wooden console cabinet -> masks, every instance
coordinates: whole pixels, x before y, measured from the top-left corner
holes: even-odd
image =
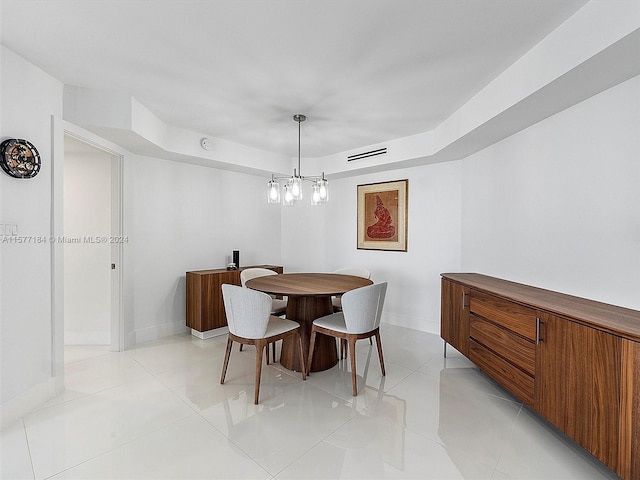
[[[625,479],[640,479],[640,312],[474,273],[442,274],[441,335],[445,342],[453,346],[491,377]]]
[[[186,272],[186,326],[199,332],[203,332],[227,326],[222,295],[221,285],[225,283],[229,284],[240,285],[240,271],[249,268],[267,268],[280,274],[284,272],[282,266],[264,265],[241,267],[236,270],[216,269]]]

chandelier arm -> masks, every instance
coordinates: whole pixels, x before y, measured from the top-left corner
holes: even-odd
[[[323,175],[316,175],[312,176],[296,176],[301,180],[307,181],[311,182],[319,180],[326,180]],[[272,174],[273,179],[277,180],[281,180],[290,179],[291,177],[290,175],[284,176],[276,176]]]
[[[301,165],[300,167],[301,160],[301,119],[299,116],[298,121],[298,173],[301,178],[302,178],[301,171]]]

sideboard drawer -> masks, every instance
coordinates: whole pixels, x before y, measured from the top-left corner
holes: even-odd
[[[534,378],[515,366],[505,360],[490,350],[472,339],[469,339],[469,359],[495,380],[523,401],[529,406],[533,406],[534,398]]]
[[[470,336],[479,343],[487,347],[523,370],[531,376],[535,376],[535,343],[524,338],[494,323],[470,313]]]
[[[480,369],[626,480],[640,480],[640,311],[617,306],[474,273],[442,273],[441,337],[447,342],[459,339],[450,332],[467,332],[466,352],[458,350],[477,365]]]
[[[471,294],[470,303],[470,312],[490,320],[508,329],[533,341],[536,341],[536,310],[528,308],[498,297],[473,290]]]

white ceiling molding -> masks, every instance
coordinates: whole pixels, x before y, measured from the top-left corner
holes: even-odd
[[[306,171],[324,171],[328,179],[460,159],[471,154],[619,83],[640,74],[640,8],[638,2],[590,2],[520,58],[433,130],[372,145],[366,145],[354,150],[317,158],[304,158]],[[200,140],[205,134],[168,125],[132,97],[84,88],[65,86],[64,118],[138,154],[263,175],[290,171],[295,159],[213,137],[215,147],[210,151],[201,149]],[[386,155],[364,158],[356,162],[345,162],[345,156],[385,147],[390,148]]]
[[[220,139],[213,139],[211,150],[203,150],[201,144],[202,134],[166,124],[134,98],[104,91],[71,86],[64,86],[64,120],[82,127],[136,154],[259,175],[263,175],[267,172],[289,172],[292,159],[284,156]]]

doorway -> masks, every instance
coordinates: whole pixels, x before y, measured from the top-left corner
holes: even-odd
[[[64,346],[92,346],[117,351],[121,350],[120,337],[120,261],[123,239],[120,235],[120,173],[121,156],[81,137],[65,132],[64,139],[63,206],[63,235],[58,237],[58,243],[62,243],[63,255],[64,327]]]

